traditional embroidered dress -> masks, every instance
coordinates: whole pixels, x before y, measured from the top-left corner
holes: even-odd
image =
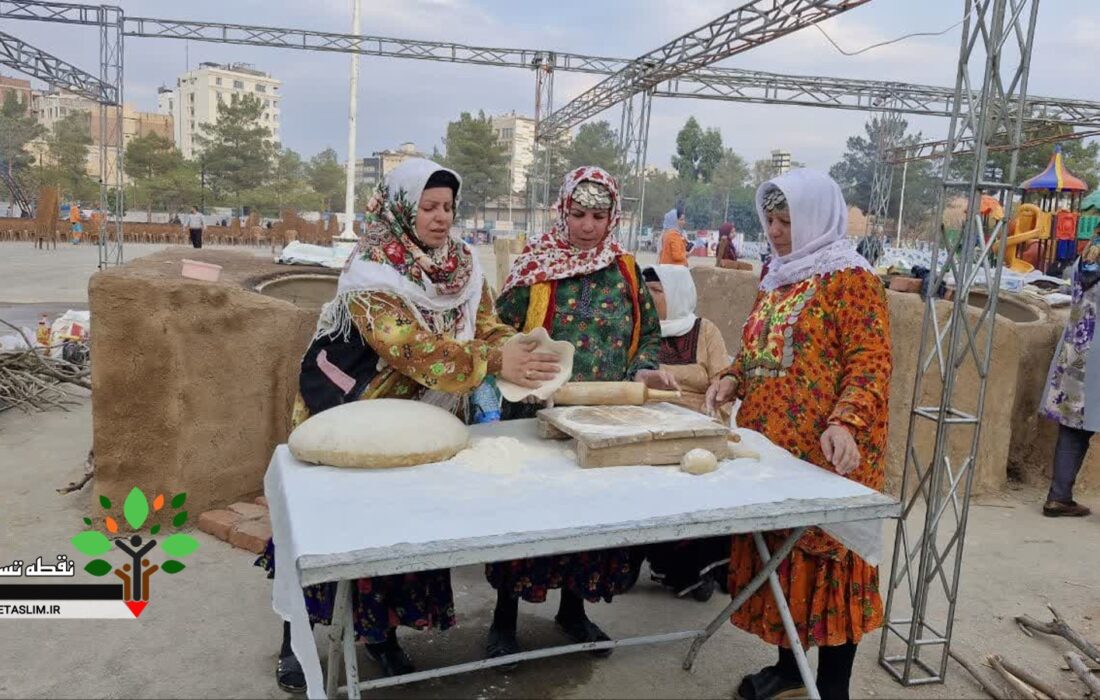
[[[340,277],[336,298],[323,309],[315,337],[303,359],[292,423],[295,427],[312,414],[350,401],[380,398],[424,399],[461,413],[465,395],[501,368],[501,345],[516,332],[499,321],[475,254],[463,243],[452,238],[438,250],[423,249],[415,239],[415,217],[421,195],[430,176],[446,169],[425,159],[411,159],[389,173],[368,205],[369,225]],[[449,569],[360,579],[353,615],[357,640],[373,643],[384,642],[388,630],[400,624],[419,629],[452,627],[455,617]],[[307,609],[313,623],[329,624],[333,612],[335,584],[322,584],[305,588]],[[271,541],[257,563],[273,575],[275,558]],[[369,509],[369,494],[364,494],[364,507]]]
[[[612,237],[620,217],[618,187],[613,178],[599,167],[577,168],[566,176],[557,205],[558,223],[550,232],[531,241],[515,262],[497,304],[502,321],[522,331],[543,326],[555,340],[567,340],[576,346],[572,381],[630,381],[639,370],[656,369],[661,334],[659,320],[647,289],[641,284],[639,267]],[[542,602],[551,588],[565,587],[591,602],[606,600],[630,587],[637,580],[638,555],[624,548],[488,564],[486,576],[495,589],[504,584],[528,602]],[[612,198],[608,237],[591,250],[578,250],[569,243],[566,220],[574,190],[586,179],[606,186]],[[533,417],[535,406],[505,404],[504,418]]]
[[[1091,432],[1100,432],[1100,345],[1094,342],[1098,311],[1100,307],[1100,268],[1100,237],[1094,237],[1082,253],[1073,272],[1072,302],[1065,330],[1051,363],[1046,390],[1042,398],[1040,412],[1046,417],[1068,427]]]
[[[883,286],[846,238],[846,207],[837,185],[824,175],[805,170],[792,172],[763,185],[757,193],[757,208],[766,229],[763,200],[770,187],[780,189],[789,203],[792,232],[792,253],[772,259],[750,317],[743,327],[743,348],[725,374],[736,381],[736,395],[743,400],[736,419],[739,426],[758,431],[794,455],[830,471],[835,471],[822,451],[819,438],[830,424],[844,425],[851,432],[859,448],[862,462],[847,477],[879,491],[884,487],[888,408],[888,385],[892,366],[888,310]],[[879,593],[878,570],[816,527],[805,534],[777,573],[803,645],[833,646],[853,643],[882,624],[882,603]],[[773,644],[789,646],[771,590],[764,586],[732,616],[733,624]],[[731,554],[729,588],[734,595],[762,568],[751,536],[734,536]],[[778,548],[788,533],[778,532],[765,536],[772,551]]]

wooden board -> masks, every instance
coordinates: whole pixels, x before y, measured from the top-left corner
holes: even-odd
[[[577,441],[578,461],[582,467],[596,467],[647,464],[653,465],[677,464],[686,452],[694,448],[709,449],[720,457],[724,455],[729,432],[727,428],[694,411],[667,403],[640,406],[574,406],[543,409],[538,414],[540,437],[574,437]]]

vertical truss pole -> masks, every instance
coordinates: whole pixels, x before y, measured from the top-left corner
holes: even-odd
[[[866,222],[865,234],[881,239],[884,231],[884,227],[889,215],[889,207],[892,190],[894,167],[889,161],[889,155],[898,144],[901,137],[901,116],[891,108],[895,105],[895,99],[884,103],[881,111],[873,117],[878,123],[878,134],[875,167],[873,175],[871,195]]]
[[[934,292],[949,273],[955,279],[955,297],[947,317],[938,312],[934,293],[926,301],[901,490],[902,513],[897,526],[886,604],[886,622],[879,648],[879,663],[904,686],[944,681],[958,596],[970,497],[987,386],[1006,229],[1005,222],[1011,219],[1012,191],[1026,107],[1013,109],[1015,98],[1024,104],[1039,0],[966,0],[955,101],[944,168],[945,181],[936,219],[939,223],[947,197],[962,195],[968,199],[968,214],[958,240],[951,240],[940,225],[933,250],[930,291]],[[983,182],[991,142],[1008,137],[1013,150],[1006,184]],[[982,189],[1000,191],[1007,216],[987,230],[978,210]],[[951,182],[951,155],[958,143],[973,138],[976,148],[964,182]],[[970,308],[969,293],[981,275],[990,288],[984,307]],[[956,379],[966,367],[977,375],[977,391],[956,392]],[[926,394],[939,392],[939,405],[919,405]],[[901,641],[901,653],[890,652]],[[1001,63],[1016,67],[1006,71]]]
[[[536,80],[535,101],[535,139],[531,173],[529,174],[528,193],[527,232],[530,237],[547,229],[547,214],[550,204],[552,155],[553,139],[539,139],[539,127],[543,119],[553,111],[554,54],[547,54],[538,56],[534,64]]]
[[[619,143],[621,163],[619,176],[622,195],[623,218],[627,223],[623,242],[630,251],[637,251],[643,221],[645,185],[645,174],[649,127],[653,92],[650,88],[624,101],[619,134]]]
[[[124,18],[121,8],[103,5],[96,9],[100,32],[100,79],[103,84],[115,86],[115,105],[101,99],[99,105],[99,141],[100,199],[99,208],[102,224],[98,239],[99,268],[123,264],[123,229],[124,197],[122,180],[124,139],[123,132],[123,28]],[[114,192],[113,200],[110,193],[112,188]]]

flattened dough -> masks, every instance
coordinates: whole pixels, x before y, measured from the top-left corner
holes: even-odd
[[[521,333],[509,339],[508,343],[519,342],[523,340],[535,340],[538,344],[534,351],[554,354],[559,357],[560,370],[555,378],[542,384],[538,389],[531,389],[517,385],[502,378],[498,378],[497,385],[503,397],[513,403],[517,403],[529,397],[534,397],[542,401],[549,399],[555,392],[571,378],[575,347],[567,341],[553,341],[544,328],[540,327],[529,333]]]
[[[288,448],[298,460],[313,464],[351,468],[385,468],[411,466],[448,460],[469,444],[469,430],[458,418],[440,407],[419,401],[396,399],[376,399],[352,402],[329,409],[307,419],[292,432],[288,440]]]

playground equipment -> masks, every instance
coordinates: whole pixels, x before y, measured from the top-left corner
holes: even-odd
[[[1082,198],[1088,188],[1085,182],[1071,173],[1066,167],[1061,147],[1057,145],[1048,165],[1041,173],[1021,183],[1023,204],[1017,209],[1017,216],[1010,224],[1006,242],[1005,265],[1016,272],[1025,273],[1038,269],[1045,273],[1056,263],[1064,266],[1075,259],[1078,253],[1078,239],[1082,237],[1082,229],[1087,222],[1083,222],[1080,213]],[[1091,237],[1092,225],[1086,237]]]

